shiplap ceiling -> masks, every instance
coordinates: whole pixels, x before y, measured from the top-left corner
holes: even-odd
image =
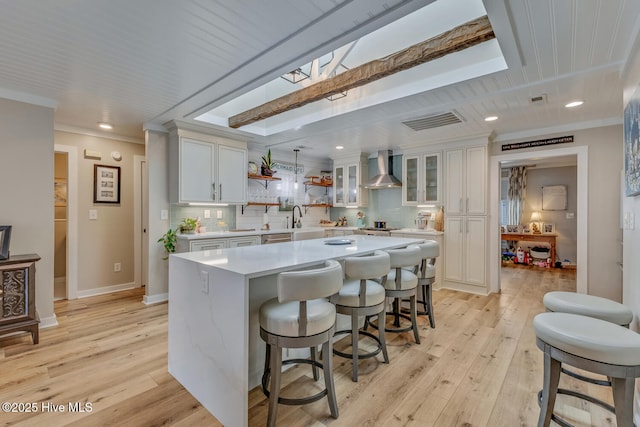
[[[290,0],[286,1],[164,0],[57,1],[21,0],[0,3],[0,97],[56,107],[55,120],[58,128],[81,128],[97,132],[96,123],[104,120],[114,124],[114,134],[141,140],[145,123],[152,128],[173,119],[189,120],[326,53],[429,4],[433,0]],[[622,122],[621,69],[638,39],[639,0],[483,0],[509,69],[417,94],[263,137],[249,135],[256,143],[287,151],[303,144],[305,156],[332,156],[336,145],[344,145],[346,151],[374,151],[385,148],[394,149],[493,131],[495,139],[532,135],[544,130],[561,130]],[[453,110],[463,118],[462,123],[415,132],[401,122]],[[574,98],[586,101],[582,107],[567,110],[563,105]],[[530,104],[530,97],[546,94],[546,103]],[[498,121],[487,123],[482,118],[497,114]]]

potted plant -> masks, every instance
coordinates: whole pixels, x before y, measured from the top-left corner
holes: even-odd
[[[193,234],[196,232],[197,224],[197,218],[192,218],[186,217],[188,218],[183,218],[182,222],[178,225],[178,230],[183,234]]]
[[[264,176],[271,176],[276,172],[272,169],[274,164],[271,157],[271,152],[269,148],[267,155],[266,156],[262,156],[261,173]]]
[[[176,230],[170,229],[157,241],[163,243],[164,248],[167,253],[167,256],[162,259],[168,259],[168,254],[174,253],[176,249]]]

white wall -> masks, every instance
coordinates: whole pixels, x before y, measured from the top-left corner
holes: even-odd
[[[41,320],[41,326],[56,324],[53,309],[54,255],[54,213],[53,198],[54,154],[53,109],[8,100],[0,99],[0,187],[0,225],[12,225],[10,252],[14,255],[36,253],[42,258],[36,265],[36,308]]]

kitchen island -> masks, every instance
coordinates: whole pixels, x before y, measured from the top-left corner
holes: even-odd
[[[343,245],[330,245],[325,243],[336,238],[325,238],[281,243],[264,246],[249,246],[170,255],[169,263],[169,298],[168,361],[169,371],[201,404],[226,426],[246,426],[248,422],[248,391],[260,383],[263,368],[265,347],[259,336],[258,310],[262,303],[276,295],[277,274],[284,271],[316,267],[330,259],[339,260],[349,256],[365,255],[377,250],[404,247],[422,239],[355,235],[349,237],[351,243]]]

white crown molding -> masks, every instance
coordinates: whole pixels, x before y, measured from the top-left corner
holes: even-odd
[[[53,99],[40,96],[12,90],[0,88],[0,98],[2,98],[48,108],[56,109],[58,105],[57,101]]]
[[[543,135],[566,132],[602,127],[617,125],[621,125],[623,121],[622,117],[613,117],[611,118],[601,119],[590,121],[581,122],[545,128],[534,129],[517,132],[501,134],[496,136],[492,141],[496,143],[501,142],[516,140],[524,138],[537,137]]]
[[[83,128],[55,123],[54,126],[54,130],[84,135],[108,139],[132,143],[141,144],[145,143],[143,139],[135,138],[132,137],[114,134]]]

